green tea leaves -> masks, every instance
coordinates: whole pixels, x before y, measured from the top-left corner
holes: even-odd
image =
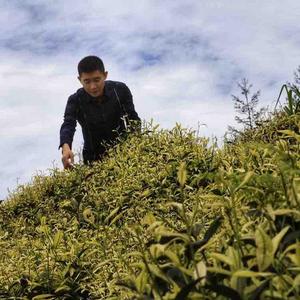
[[[273,244],[271,239],[260,226],[258,228],[255,233],[255,238],[257,249],[256,247],[256,252],[258,267],[260,271],[263,271],[268,268],[273,261]]]
[[[205,138],[195,137],[194,133],[177,126],[171,130],[151,129],[150,124],[142,135],[129,135],[126,140],[110,149],[105,159],[90,166],[78,165],[67,173],[56,169],[51,176],[37,176],[32,185],[23,187],[6,202],[0,204],[0,298],[9,299],[219,299],[299,298],[300,266],[300,200],[300,156],[298,138],[300,130],[300,114],[265,124],[259,130],[243,136],[249,139],[218,147]]]
[[[181,187],[184,187],[185,184],[187,179],[187,175],[186,164],[185,162],[181,162],[177,173],[177,178],[179,183]]]

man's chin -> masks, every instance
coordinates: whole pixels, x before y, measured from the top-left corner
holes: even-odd
[[[102,95],[101,94],[100,92],[96,93],[89,93],[92,97],[96,98]]]

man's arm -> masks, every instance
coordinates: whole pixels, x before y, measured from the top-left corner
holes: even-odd
[[[133,99],[130,89],[124,84],[122,88],[123,98],[122,96],[121,102],[124,107],[125,111],[127,114],[130,122],[133,127],[134,130],[140,131],[141,127],[141,121],[136,111],[134,106]]]
[[[70,96],[67,103],[65,110],[64,117],[64,121],[60,129],[60,143],[59,148],[62,148],[62,161],[65,169],[66,168],[70,168],[72,164],[74,161],[74,156],[72,150],[72,144],[77,122],[76,120],[77,112],[77,107],[74,96]]]

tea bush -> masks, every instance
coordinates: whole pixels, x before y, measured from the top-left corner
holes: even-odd
[[[221,148],[178,124],[171,130],[162,130],[151,124],[146,124],[140,134],[132,134],[111,149],[103,160],[88,167],[78,163],[71,171],[51,170],[50,176],[38,175],[34,177],[31,184],[19,186],[0,206],[0,298],[7,299],[300,299],[300,222],[299,115],[284,116],[290,125],[282,128],[282,118],[274,118],[267,127],[258,129],[251,139],[237,141]]]

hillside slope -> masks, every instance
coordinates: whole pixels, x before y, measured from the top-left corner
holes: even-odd
[[[30,185],[22,186],[4,203],[0,204],[0,298],[5,299],[288,299],[300,299],[300,190],[299,147],[300,137],[293,131],[284,131],[270,143],[253,141],[227,145],[220,149],[178,125],[170,131],[149,127],[139,135],[131,135],[117,146],[111,149],[104,160],[90,167],[78,165],[71,171],[52,170],[51,176],[36,176]],[[298,129],[299,117],[295,117],[291,129]]]

